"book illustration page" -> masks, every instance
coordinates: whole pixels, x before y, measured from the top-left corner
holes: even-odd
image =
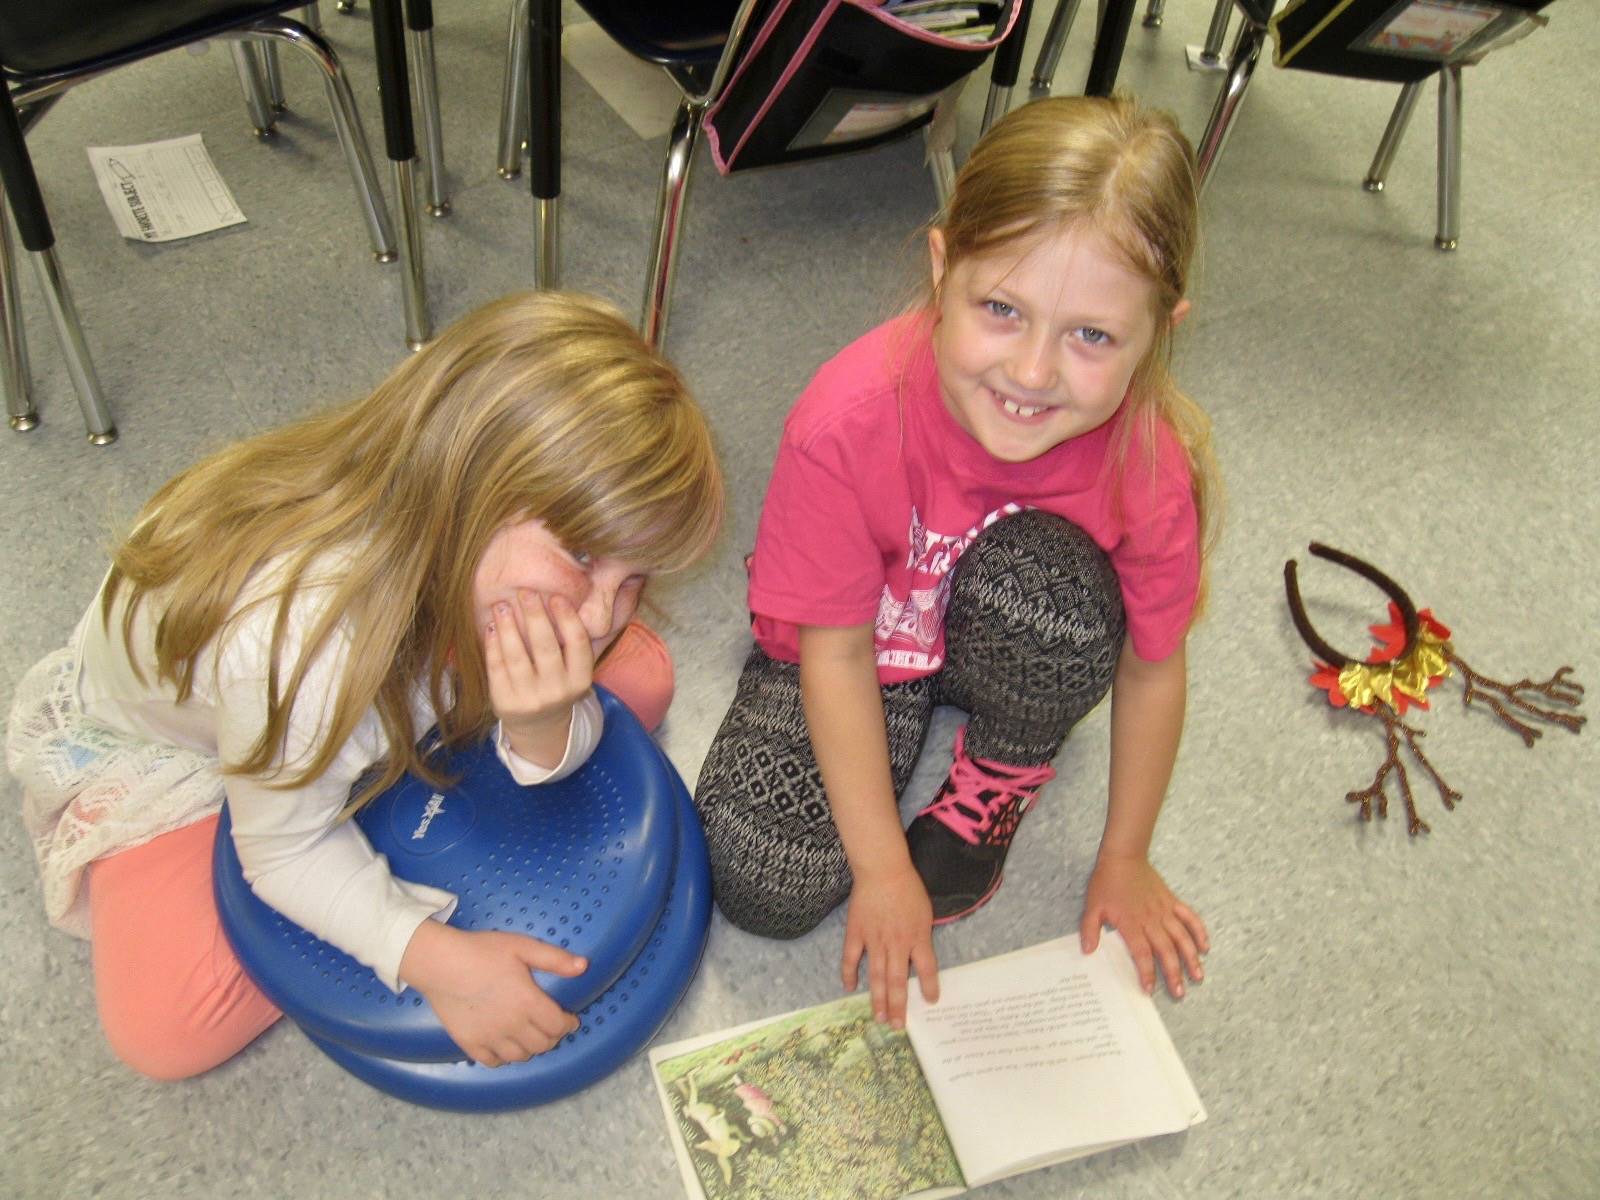
[[[654,1063],[676,1136],[685,1148],[703,1194],[711,1200],[845,1200],[886,1200],[934,1188],[960,1188],[964,1183],[932,1099],[905,1034],[874,1022],[868,995],[862,994],[786,1016],[742,1034]]]
[[[1187,1129],[1193,1115],[1173,1092],[1164,1046],[1153,1046],[1133,1009],[1152,1003],[1138,986],[1132,963],[1121,940],[1108,932],[1095,956],[1084,957],[1073,939],[1059,939],[1027,951],[941,972],[941,1000],[929,1006],[913,993],[907,1026],[952,1142],[972,1186],[1045,1162],[1148,1136]]]

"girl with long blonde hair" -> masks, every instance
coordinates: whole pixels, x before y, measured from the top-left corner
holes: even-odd
[[[1169,371],[1171,335],[1190,309],[1185,294],[1199,226],[1193,152],[1171,118],[1126,99],[1063,98],[1030,103],[999,122],[978,142],[929,238],[930,286],[914,310],[871,331],[822,367],[788,417],[750,561],[749,599],[754,639],[733,703],[702,768],[696,798],[710,844],[716,900],[732,922],[764,936],[797,937],[847,901],[841,979],[854,990],[863,955],[878,1019],[901,1022],[912,968],[927,999],[938,996],[932,927],[970,914],[996,894],[1017,824],[1054,773],[1051,762],[1072,726],[1111,691],[1109,812],[1078,928],[1085,951],[1094,951],[1104,922],[1125,937],[1147,989],[1160,973],[1174,996],[1201,973],[1205,923],[1167,887],[1147,855],[1184,724],[1186,634],[1200,602],[1217,492],[1206,417],[1177,387]],[[967,710],[944,785],[904,831],[896,810],[938,703]]]
[[[599,741],[601,714],[590,683],[598,674],[649,723],[658,722],[671,692],[671,662],[657,637],[632,620],[647,577],[692,563],[712,544],[722,513],[721,477],[705,422],[679,375],[606,304],[574,295],[531,293],[503,297],[460,320],[358,402],[231,445],[171,480],[146,505],[67,648],[39,663],[19,687],[8,734],[8,766],[20,780],[51,921],[92,941],[99,1013],[113,1048],[131,1065],[158,1078],[191,1075],[231,1056],[279,1015],[242,972],[221,934],[209,884],[217,812],[226,795],[239,859],[256,894],[295,922],[367,964],[394,990],[417,987],[467,1054],[490,1066],[546,1050],[576,1024],[533,984],[530,968],[576,975],[585,964],[564,950],[518,935],[450,928],[455,896],[394,878],[348,815],[408,771],[443,784],[416,747],[431,726],[448,747],[489,735],[514,778],[531,786],[575,771]]]

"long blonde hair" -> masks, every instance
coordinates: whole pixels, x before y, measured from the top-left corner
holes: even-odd
[[[938,221],[945,242],[945,279],[958,262],[1072,228],[1092,230],[1120,255],[1128,268],[1153,283],[1156,337],[1134,373],[1118,419],[1116,450],[1119,481],[1135,434],[1154,460],[1157,423],[1165,422],[1187,454],[1198,521],[1204,598],[1204,567],[1217,537],[1221,498],[1220,478],[1211,446],[1211,423],[1205,412],[1177,387],[1170,370],[1174,310],[1186,295],[1190,268],[1198,240],[1198,192],[1192,147],[1168,113],[1146,108],[1130,97],[1060,97],[1028,103],[1002,119],[978,142],[960,172],[950,201]],[[936,284],[923,295],[927,310],[937,312]]]
[[[492,536],[505,525],[536,516],[564,545],[629,558],[656,572],[684,567],[710,548],[723,514],[722,478],[706,423],[679,374],[606,303],[577,295],[532,292],[505,296],[460,319],[361,400],[227,447],[172,479],[147,503],[133,532],[116,551],[101,610],[108,626],[119,590],[131,589],[121,625],[125,644],[141,602],[160,603],[154,639],[159,677],[174,684],[180,702],[192,693],[200,654],[259,603],[274,605],[266,723],[248,755],[224,767],[231,773],[273,776],[276,787],[304,786],[322,774],[368,710],[375,708],[390,746],[387,758],[350,810],[410,771],[439,782],[413,744],[411,697],[425,686],[445,745],[458,745],[487,731],[493,719],[473,605],[474,575]],[[278,770],[294,708],[314,659],[337,640],[346,641],[344,669],[320,743],[294,775]],[[345,565],[293,661],[283,661],[294,602],[318,558],[331,552]],[[282,564],[281,584],[249,605],[240,600],[253,575],[273,560]]]

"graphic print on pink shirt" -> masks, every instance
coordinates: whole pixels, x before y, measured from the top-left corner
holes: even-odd
[[[944,660],[942,630],[950,595],[953,568],[974,540],[997,521],[1021,511],[1023,506],[1010,502],[991,512],[961,534],[949,535],[928,529],[914,505],[910,516],[905,597],[895,596],[892,581],[886,583],[879,602],[874,631],[877,667],[928,674],[940,668]]]

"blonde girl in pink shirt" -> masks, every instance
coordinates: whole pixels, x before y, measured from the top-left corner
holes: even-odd
[[[1160,973],[1174,996],[1200,975],[1208,938],[1203,920],[1170,890],[1147,855],[1184,725],[1186,635],[1199,603],[1216,484],[1206,419],[1168,374],[1171,335],[1190,307],[1184,295],[1198,224],[1192,150],[1171,119],[1123,98],[1032,102],[998,123],[976,146],[928,242],[932,277],[924,304],[855,341],[820,370],[786,421],[750,564],[749,600],[755,644],[696,787],[719,906],[732,922],[765,936],[798,937],[847,902],[840,976],[853,990],[863,956],[878,1019],[900,1023],[912,970],[928,1000],[938,996],[932,927],[975,911],[996,893],[1017,824],[1054,773],[1050,764],[1069,730],[1110,691],[1112,702],[1109,812],[1079,925],[1083,946],[1092,952],[1106,923],[1123,933],[1148,989]],[[904,831],[897,807],[938,703],[967,711],[946,782]]]

